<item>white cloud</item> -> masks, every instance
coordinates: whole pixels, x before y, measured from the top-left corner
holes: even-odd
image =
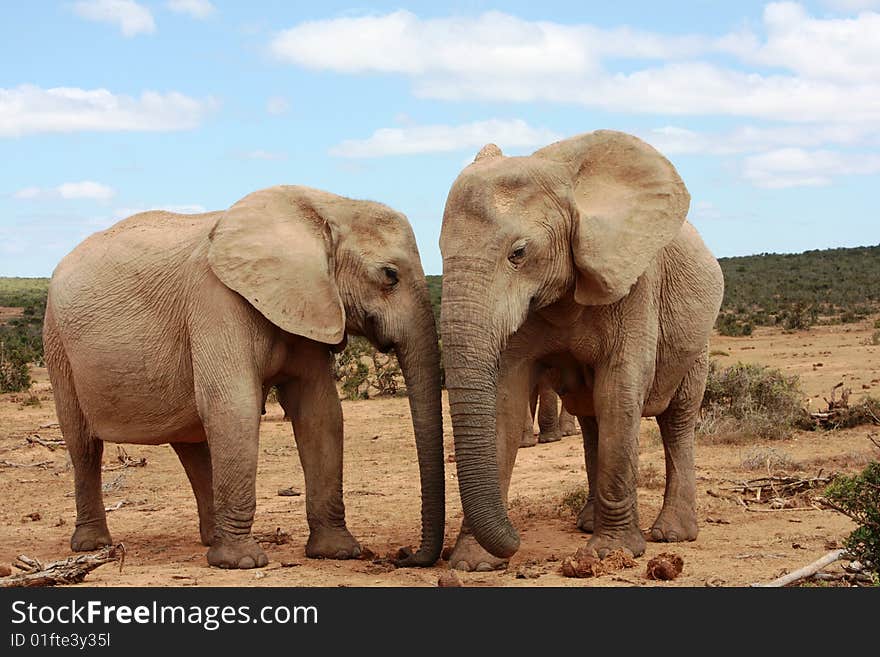
[[[495,142],[504,149],[509,148],[542,146],[561,138],[558,134],[545,128],[533,128],[524,121],[517,119],[511,120],[492,119],[455,126],[447,125],[409,125],[398,128],[384,128],[377,130],[367,139],[344,141],[330,149],[330,155],[348,158],[363,158],[422,153],[448,152],[471,148],[479,148],[489,142]]]
[[[750,63],[787,69],[807,78],[856,83],[880,82],[880,13],[864,12],[853,18],[813,18],[801,5],[791,2],[770,3],[764,8],[763,23],[768,37],[763,44],[756,38],[744,38],[735,43],[728,41],[722,46]]]
[[[92,181],[81,181],[77,182],[66,182],[54,188],[42,188],[35,186],[26,187],[14,193],[13,197],[19,199],[58,198],[67,199],[87,199],[101,201],[107,201],[115,196],[115,190],[109,186]]]
[[[212,15],[216,9],[212,3],[208,0],[167,0],[166,5],[171,12],[186,14],[196,19],[203,20]]]
[[[880,0],[823,0],[823,4],[833,9],[846,12],[855,12],[870,9],[876,9],[880,8]]]
[[[668,154],[700,154],[725,155],[760,152],[783,147],[815,147],[830,144],[842,146],[859,146],[880,145],[880,130],[869,124],[830,124],[753,126],[747,125],[722,133],[711,133],[699,132],[677,126],[666,126],[638,133],[640,137],[662,152]]]
[[[508,76],[582,74],[595,70],[601,57],[652,59],[688,56],[705,48],[707,40],[697,36],[674,37],[624,28],[605,30],[588,25],[566,25],[544,21],[528,21],[493,10],[476,17],[421,19],[411,12],[400,10],[383,16],[348,17],[305,22],[278,33],[269,46],[271,51],[282,60],[309,68],[352,73],[371,71],[416,74],[446,73]]]
[[[33,199],[38,198],[41,194],[43,190],[39,187],[35,186],[30,186],[17,191],[13,195],[14,198],[19,199]]]
[[[613,112],[688,115],[722,115],[805,122],[880,122],[880,14],[866,12],[853,19],[816,19],[795,3],[774,3],[767,6],[763,18],[764,39],[745,29],[716,38],[703,35],[671,36],[625,28],[608,28],[526,20],[494,11],[471,17],[423,19],[405,10],[379,16],[348,17],[301,23],[276,35],[269,46],[277,58],[302,67],[351,74],[373,72],[404,75],[412,79],[416,96],[435,99],[573,103]],[[747,66],[734,68],[714,63],[709,58],[734,54]],[[614,67],[619,59],[638,59],[635,69]]]
[[[880,156],[871,154],[843,153],[824,150],[809,151],[798,148],[784,148],[745,158],[744,177],[758,187],[773,189],[804,186],[822,186],[830,184],[834,177],[842,175],[866,175],[880,173]]]
[[[146,90],[139,98],[122,95],[116,95],[105,89],[88,90],[72,87],[61,87],[45,89],[32,85],[21,85],[14,88],[0,89],[0,137],[13,137],[41,133],[64,133],[84,131],[172,131],[196,128],[207,113],[216,107],[217,103],[213,99],[197,100],[177,92],[160,93]]]
[[[278,96],[274,96],[267,99],[266,110],[270,115],[282,115],[288,112],[290,107],[289,102],[286,98]]]
[[[150,34],[155,31],[155,23],[151,11],[133,0],[81,0],[73,4],[73,11],[82,18],[92,21],[109,23],[118,25],[123,35],[127,37],[131,37],[141,33]]]

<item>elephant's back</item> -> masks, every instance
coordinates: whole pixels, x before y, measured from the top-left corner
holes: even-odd
[[[198,267],[197,258],[219,213],[196,215],[178,215],[164,211],[138,214],[84,240],[57,266],[50,283],[47,305],[70,368],[82,410],[93,429],[106,440],[145,442],[197,423],[186,323],[192,295],[199,292],[192,274]]]

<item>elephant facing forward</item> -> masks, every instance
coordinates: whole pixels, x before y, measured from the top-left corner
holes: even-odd
[[[438,559],[444,532],[444,474],[437,337],[426,283],[411,227],[403,215],[379,203],[352,200],[305,187],[279,186],[252,193],[225,211],[189,216],[156,211],[138,214],[88,238],[60,262],[50,282],[44,329],[45,352],[61,428],[74,466],[77,519],[71,542],[72,550],[91,550],[111,542],[101,495],[102,443],[171,444],[181,461],[196,496],[202,542],[210,546],[206,559],[213,566],[243,568],[266,565],[267,556],[250,535],[254,513],[260,415],[267,390],[277,385],[279,401],[292,422],[306,483],[307,557],[357,557],[361,548],[346,527],[342,490],[343,416],[332,372],[332,350],[343,348],[347,333],[366,336],[379,350],[396,350],[407,385],[420,469],[422,500],[422,545],[404,564],[427,565]]]
[[[546,371],[552,371],[565,408],[577,417],[582,428],[590,496],[581,513],[580,526],[594,533],[587,543],[601,556],[620,547],[642,555],[646,541],[639,525],[636,498],[639,423],[642,416],[657,416],[666,453],[666,486],[663,506],[649,533],[657,541],[693,540],[697,534],[692,433],[705,386],[708,341],[723,295],[721,268],[686,217],[690,196],[674,167],[654,149],[631,135],[601,130],[554,143],[526,157],[505,157],[495,145],[487,145],[455,181],[448,195],[440,238],[444,274],[441,310],[441,334],[464,522],[450,560],[453,567],[485,569],[497,566],[517,551],[520,540],[506,513],[507,493],[530,392]]]

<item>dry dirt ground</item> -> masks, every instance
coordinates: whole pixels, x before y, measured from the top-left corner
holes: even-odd
[[[584,543],[587,536],[576,530],[574,516],[559,506],[564,496],[586,480],[580,437],[519,451],[510,496],[511,517],[521,534],[522,546],[505,571],[460,574],[464,586],[741,586],[770,579],[806,564],[838,545],[855,525],[837,512],[810,507],[808,497],[793,509],[773,510],[713,496],[735,481],[763,476],[767,469],[745,470],[742,463],[758,450],[771,448],[803,477],[831,471],[855,472],[878,453],[867,438],[871,427],[831,432],[799,432],[783,442],[744,445],[698,442],[696,456],[700,534],[695,543],[650,544],[636,567],[592,579],[564,579],[560,561]],[[267,533],[280,528],[291,535],[288,543],[265,545],[271,564],[262,570],[226,571],[208,567],[199,541],[195,504],[182,468],[170,447],[125,446],[130,458],[146,458],[146,466],[109,469],[118,464],[116,446],[106,445],[104,483],[109,526],[116,541],[125,543],[127,554],[123,571],[109,564],[90,573],[84,585],[237,586],[435,586],[447,563],[427,569],[399,569],[365,560],[325,561],[304,558],[307,530],[303,496],[278,496],[279,488],[305,489],[291,428],[277,406],[270,406],[262,424],[255,531]],[[47,440],[60,438],[45,370],[35,370],[38,403],[28,403],[28,395],[0,395],[0,563],[8,563],[19,553],[49,561],[70,555],[68,543],[74,522],[73,473],[65,450],[27,443],[34,433]],[[419,512],[417,467],[406,398],[343,402],[346,432],[344,481],[348,526],[364,545],[380,556],[417,542]],[[822,397],[840,380],[853,389],[853,402],[862,394],[880,395],[880,347],[868,345],[874,319],[855,325],[820,327],[792,334],[762,328],[748,338],[714,338],[711,347],[722,364],[743,361],[765,363],[799,375],[815,409],[823,406]],[[655,421],[645,419],[641,430],[639,508],[642,527],[648,528],[662,505],[663,451]],[[644,578],[648,559],[669,550],[684,558],[684,572],[673,582],[656,582]],[[447,463],[447,546],[454,541],[461,519],[454,461]],[[453,455],[451,429],[446,415],[446,454]]]

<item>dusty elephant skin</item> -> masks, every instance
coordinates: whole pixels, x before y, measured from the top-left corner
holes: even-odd
[[[637,442],[640,417],[656,415],[664,443],[667,475],[664,504],[649,533],[655,541],[694,540],[697,534],[693,453],[693,430],[705,384],[708,339],[723,296],[721,268],[686,218],[690,196],[673,166],[653,148],[633,136],[599,130],[552,144],[527,157],[505,157],[495,145],[487,145],[453,183],[447,200],[440,239],[444,277],[441,328],[459,482],[465,519],[450,561],[455,568],[484,570],[499,566],[518,549],[519,539],[506,514],[507,492],[530,393],[543,377],[550,377],[566,408],[581,424],[590,492],[577,524],[593,535],[586,544],[601,557],[622,547],[639,556],[646,548],[636,509]]]
[[[350,558],[360,554],[360,546],[346,528],[342,491],[342,412],[332,373],[332,351],[343,346],[347,333],[366,336],[378,349],[396,351],[407,385],[418,455],[422,490],[422,546],[401,565],[430,565],[439,557],[444,531],[444,474],[437,338],[427,287],[411,227],[404,216],[379,203],[351,200],[306,187],[279,186],[252,193],[226,211],[195,215],[149,212],[136,215],[86,239],[57,265],[50,284],[43,340],[60,424],[74,466],[77,521],[70,545],[74,551],[92,550],[111,543],[101,492],[101,459],[104,442],[173,445],[197,498],[202,543],[209,546],[208,563],[233,569],[266,566],[267,556],[250,535],[254,512],[260,416],[268,390],[275,384],[280,402],[292,422],[306,483],[306,513],[310,532],[305,552],[309,557]]]

